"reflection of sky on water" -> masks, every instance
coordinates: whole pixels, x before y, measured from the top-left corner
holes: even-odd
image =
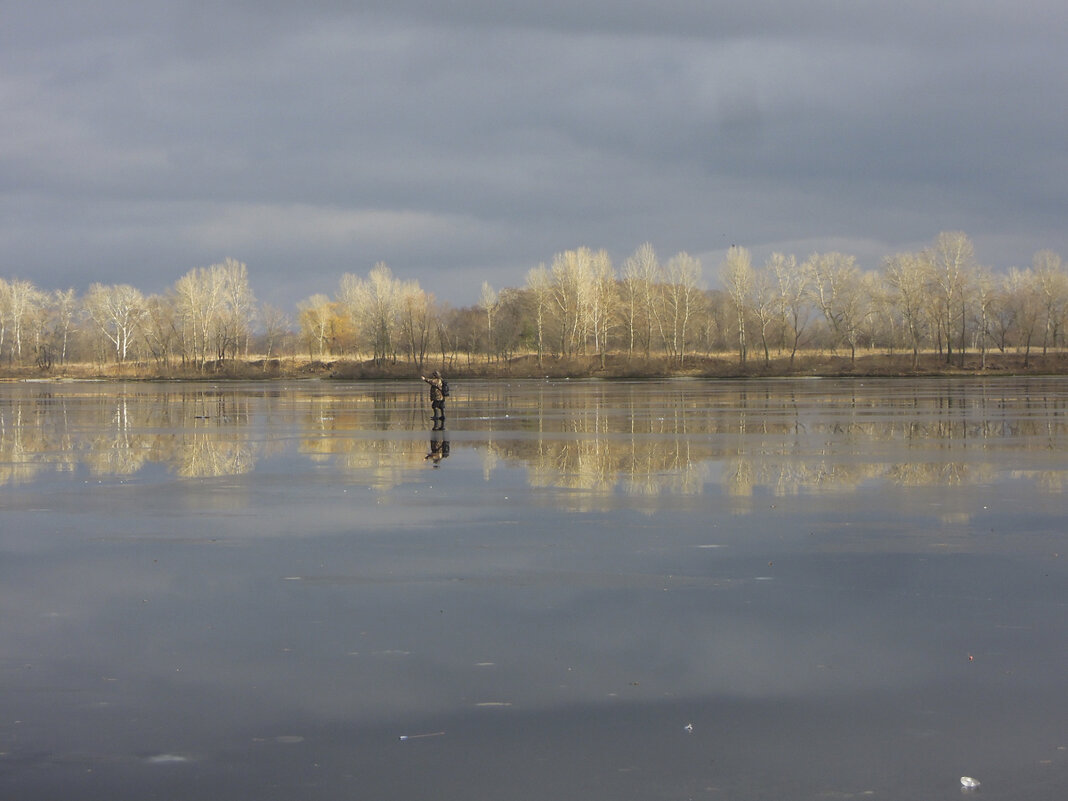
[[[424,460],[433,442],[417,394],[393,384],[370,396],[355,386],[265,393],[257,386],[229,390],[216,436],[255,455],[250,469],[195,477],[176,470],[172,447],[203,433],[204,401],[194,390],[164,401],[149,387],[127,400],[125,442],[149,454],[133,472],[100,473],[78,444],[70,468],[49,467],[0,487],[0,701],[0,795],[24,798],[336,798],[338,794],[462,798],[824,797],[874,789],[879,797],[940,798],[955,794],[958,775],[979,774],[985,798],[1044,799],[1068,777],[1064,666],[1068,653],[1068,574],[1061,491],[1034,476],[1057,471],[1064,442],[1061,397],[1040,381],[1041,393],[998,381],[981,408],[966,400],[983,385],[883,383],[862,399],[836,388],[781,396],[693,383],[526,389],[476,385],[452,400],[450,457],[436,471]],[[114,398],[96,389],[89,399],[19,397],[23,420],[31,403],[43,403],[39,432],[0,429],[6,452],[42,466],[47,437],[91,440],[114,419]],[[788,492],[770,478],[780,464],[800,470],[815,459],[833,479],[801,480]],[[648,492],[624,488],[635,476],[656,477]],[[440,736],[398,744],[398,735],[440,732]],[[621,479],[619,465],[644,464]],[[3,394],[8,423],[15,404]]]

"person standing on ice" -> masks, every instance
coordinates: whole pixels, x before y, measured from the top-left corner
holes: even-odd
[[[447,383],[443,380],[439,371],[435,370],[429,378],[421,376],[422,380],[430,385],[430,398],[432,410],[432,417],[435,427],[439,426],[444,427],[445,419],[445,398],[447,394]]]

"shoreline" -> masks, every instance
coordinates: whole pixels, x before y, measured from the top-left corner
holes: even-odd
[[[724,379],[809,377],[832,378],[905,378],[936,377],[1068,376],[1068,351],[1043,354],[987,353],[984,366],[981,354],[965,354],[962,365],[956,355],[950,365],[943,354],[922,354],[915,369],[912,355],[865,354],[852,360],[847,356],[819,354],[797,355],[792,365],[788,357],[750,359],[745,365],[739,364],[737,356],[688,357],[681,366],[666,359],[633,359],[619,355],[567,358],[544,358],[540,364],[534,355],[493,362],[470,360],[464,355],[441,359],[427,359],[422,365],[405,362],[378,364],[372,361],[293,359],[233,361],[209,364],[203,370],[177,365],[165,367],[153,364],[99,365],[76,364],[47,370],[36,368],[0,368],[0,381],[44,382],[53,381],[248,381],[317,380],[356,381],[417,379],[424,370],[439,369],[451,380],[556,379],[584,379],[629,380],[677,378]]]

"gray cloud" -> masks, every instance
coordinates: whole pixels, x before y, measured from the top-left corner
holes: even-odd
[[[0,131],[0,274],[26,276],[46,288],[121,280],[157,292],[190,268],[233,256],[247,262],[259,296],[282,304],[335,288],[341,272],[365,273],[379,259],[455,303],[471,303],[482,280],[517,286],[528,268],[580,243],[609,249],[619,260],[646,239],[666,254],[683,249],[702,256],[708,276],[731,241],[750,246],[758,256],[776,247],[820,249],[850,245],[868,267],[895,250],[920,246],[945,229],[963,229],[975,239],[980,259],[998,268],[1025,263],[1040,247],[1068,252],[1063,96],[1068,96],[1068,59],[1058,36],[1068,12],[1054,2],[843,5],[838,3],[548,2],[517,9],[491,2],[308,3],[132,3],[109,0],[91,5],[35,3],[6,9],[0,52],[0,91],[6,112]]]

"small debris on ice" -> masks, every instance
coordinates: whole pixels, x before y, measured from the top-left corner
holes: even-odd
[[[163,753],[147,757],[146,760],[149,764],[172,764],[188,762],[188,757],[179,754]]]
[[[692,723],[688,723],[682,728],[688,733],[692,733],[694,729],[693,725]]]
[[[424,733],[413,735],[400,735],[398,739],[401,741],[406,741],[410,740],[434,737],[442,736],[446,733],[443,731],[436,732]]]
[[[968,776],[962,776],[960,780],[962,788],[970,790],[978,788],[980,785],[980,781]]]

